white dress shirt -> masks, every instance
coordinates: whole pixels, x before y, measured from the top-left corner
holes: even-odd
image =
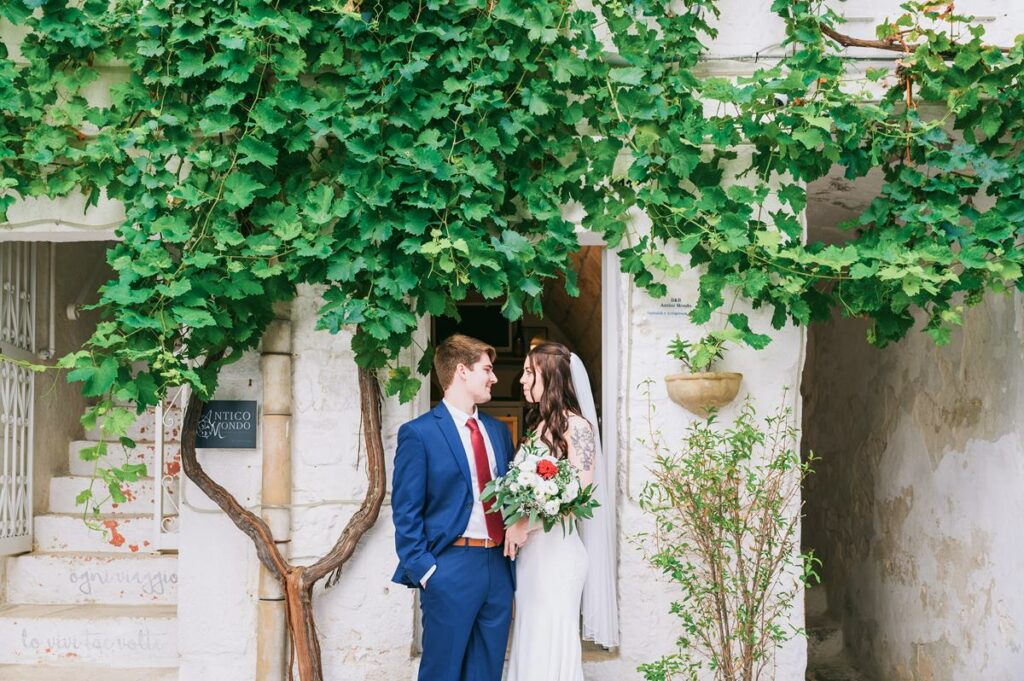
[[[494,449],[486,429],[479,417],[479,411],[474,407],[474,414],[466,414],[446,401],[441,400],[452,416],[460,436],[469,467],[474,504],[467,526],[461,536],[480,539],[485,539],[489,538],[482,502],[480,502],[480,488],[475,459],[471,439],[471,432],[467,424],[469,418],[475,418],[483,437],[492,479],[497,476]]]
[[[474,503],[467,526],[460,536],[481,539],[489,538],[482,502],[480,500],[480,489],[474,453],[471,438],[471,432],[467,424],[469,418],[475,419],[483,437],[492,479],[497,476],[496,461],[493,447],[486,428],[479,417],[479,411],[475,406],[473,414],[468,414],[458,409],[445,400],[441,401],[451,415],[455,423],[469,467]],[[434,564],[420,580],[422,586],[426,587],[428,581],[437,568]]]

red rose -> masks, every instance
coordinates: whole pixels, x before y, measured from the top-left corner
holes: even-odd
[[[552,478],[558,473],[558,469],[557,465],[548,460],[541,460],[537,466],[537,472],[543,479],[547,480]]]

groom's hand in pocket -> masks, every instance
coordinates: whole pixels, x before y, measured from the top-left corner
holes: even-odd
[[[429,580],[433,575],[436,572],[437,566],[436,564],[428,570],[420,580],[421,587],[426,591],[427,584]]]

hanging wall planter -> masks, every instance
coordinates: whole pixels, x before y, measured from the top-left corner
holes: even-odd
[[[703,418],[707,418],[709,409],[717,409],[730,403],[737,397],[743,374],[734,372],[700,372],[672,374],[665,377],[668,394],[673,401]]]
[[[741,373],[710,371],[712,365],[723,357],[725,342],[735,339],[736,331],[732,329],[710,333],[694,344],[677,337],[670,343],[668,355],[681,361],[688,372],[666,375],[665,380],[669,397],[676,403],[703,418],[707,418],[711,409],[717,409],[732,402],[737,396],[742,378]]]

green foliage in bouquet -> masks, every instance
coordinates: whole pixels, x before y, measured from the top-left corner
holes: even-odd
[[[542,453],[534,442],[527,442],[520,449],[506,474],[491,481],[484,489],[481,496],[483,501],[492,502],[502,513],[507,528],[523,518],[528,518],[531,525],[542,524],[546,533],[556,525],[561,525],[563,532],[573,532],[574,519],[590,519],[599,504],[593,496],[594,485],[582,485],[575,467],[566,459],[559,459],[549,454]]]

